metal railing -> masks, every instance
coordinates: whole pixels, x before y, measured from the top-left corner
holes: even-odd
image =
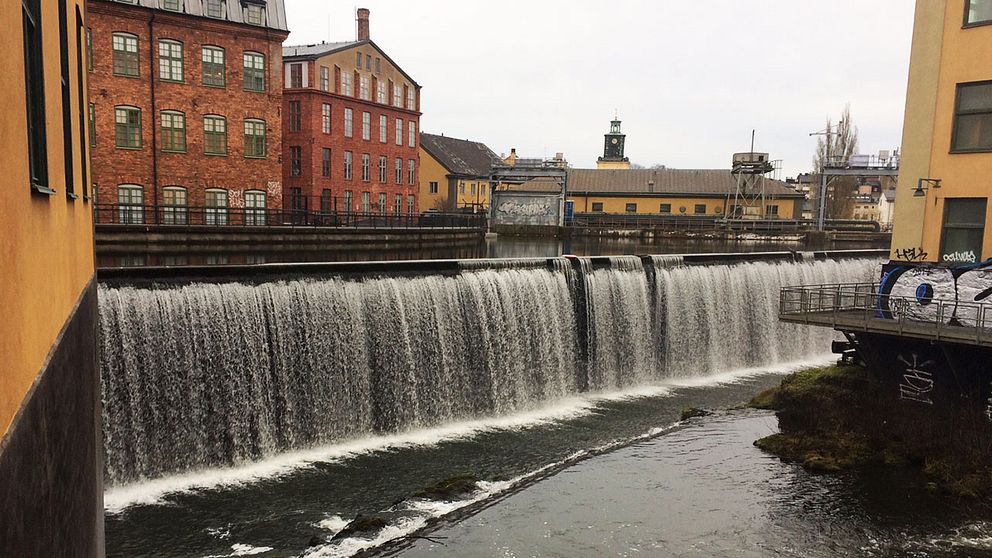
[[[992,346],[992,304],[928,298],[922,300],[912,296],[897,296],[879,293],[879,285],[874,283],[848,283],[844,284],[786,287],[780,290],[779,318],[785,321],[827,326],[841,329],[848,328],[921,337],[936,340],[946,340]]]
[[[614,214],[602,213],[576,213],[572,218],[566,221],[566,226],[621,229],[641,229],[654,228],[670,231],[701,231],[724,230],[762,232],[804,232],[816,229],[816,221],[799,219],[728,219],[718,216]],[[864,220],[827,220],[826,229],[834,231],[867,232],[879,232],[881,227],[877,222]]]
[[[94,221],[98,225],[173,226],[251,227],[292,226],[321,227],[389,228],[473,228],[484,229],[486,225],[486,214],[428,212],[420,214],[365,212],[341,212],[300,209],[190,206],[146,206],[134,204],[94,204]]]

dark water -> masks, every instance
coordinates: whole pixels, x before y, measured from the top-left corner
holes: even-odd
[[[374,544],[359,537],[329,544],[328,539],[356,514],[379,514],[390,522],[384,533],[398,538],[426,525],[440,543],[406,538],[406,546],[379,548],[389,554],[460,556],[821,556],[852,555],[895,556],[992,556],[975,548],[992,540],[981,513],[953,508],[925,497],[920,478],[885,475],[818,476],[764,455],[751,446],[753,440],[776,430],[772,416],[740,411],[695,420],[686,427],[672,427],[684,406],[723,408],[738,405],[763,388],[778,383],[780,374],[764,374],[721,385],[656,387],[619,397],[571,399],[526,415],[414,433],[288,456],[251,470],[213,471],[194,481],[170,478],[107,494],[107,556],[345,556]],[[466,472],[488,480],[475,503],[451,512],[460,504],[439,504],[411,496],[425,485]],[[314,535],[321,545],[306,549]]]
[[[174,253],[136,253],[125,255],[98,254],[97,263],[98,267],[118,267],[249,264],[295,262],[379,261],[402,260],[555,257],[565,254],[584,256],[604,256],[634,254],[669,254],[809,250],[832,250],[888,248],[888,242],[822,242],[812,245],[799,241],[775,241],[666,238],[647,239],[637,238],[588,238],[565,240],[550,238],[498,236],[473,246],[421,249],[392,249],[387,244],[378,250],[346,251],[337,247],[330,251],[261,250],[249,252],[217,253],[207,254],[184,248]]]

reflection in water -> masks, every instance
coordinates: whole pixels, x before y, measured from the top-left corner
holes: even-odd
[[[487,239],[476,246],[420,249],[391,249],[387,246],[377,250],[349,251],[345,250],[321,251],[264,250],[218,254],[208,254],[191,252],[175,253],[146,253],[122,255],[98,255],[98,267],[110,267],[251,264],[289,262],[386,261],[397,260],[555,257],[565,254],[584,256],[742,252],[804,250],[830,250],[888,248],[888,242],[823,242],[812,246],[799,242],[775,242],[771,241],[667,238],[648,239],[623,237],[567,239],[500,236]]]

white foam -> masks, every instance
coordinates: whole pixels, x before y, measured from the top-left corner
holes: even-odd
[[[387,542],[413,533],[426,526],[427,518],[422,516],[416,516],[399,520],[396,524],[388,525],[379,531],[374,538],[350,537],[331,544],[311,549],[304,554],[302,558],[335,558],[352,556],[360,551],[379,546]]]
[[[237,543],[231,546],[233,552],[229,554],[219,555],[208,555],[203,558],[227,558],[241,556],[246,556],[259,554],[271,551],[273,547],[256,547],[246,544]]]
[[[351,520],[344,519],[339,515],[332,515],[318,522],[316,526],[323,529],[336,533],[342,530]]]
[[[835,357],[822,356],[810,359],[752,368],[740,369],[698,378],[674,378],[659,384],[635,386],[624,390],[601,393],[588,393],[558,400],[545,407],[511,415],[452,423],[435,427],[361,439],[310,449],[287,452],[235,467],[209,469],[111,487],[106,490],[104,497],[105,510],[109,513],[118,513],[132,505],[160,503],[168,494],[244,484],[285,475],[319,462],[331,462],[386,449],[434,445],[441,442],[470,437],[488,431],[521,429],[576,418],[591,413],[599,402],[671,395],[672,387],[697,387],[730,383],[761,374],[777,374],[827,364]]]

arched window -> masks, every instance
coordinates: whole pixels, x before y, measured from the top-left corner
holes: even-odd
[[[244,67],[244,90],[249,91],[258,91],[260,92],[265,90],[265,58],[263,54],[256,52],[247,51],[243,53]]]
[[[127,106],[115,106],[115,143],[117,148],[134,149],[142,149],[141,111],[139,108]]]
[[[246,119],[244,122],[244,156],[250,158],[262,158],[266,157],[266,124],[264,120],[256,119]]]
[[[223,116],[213,115],[208,115],[204,117],[204,153],[214,155],[227,155],[227,135],[226,120]]]
[[[207,189],[205,193],[205,207],[204,224],[209,225],[228,225],[228,194],[227,190],[221,189]]]
[[[244,224],[250,226],[261,226],[266,224],[266,195],[264,191],[256,190],[249,190],[244,193],[245,205],[245,220]]]
[[[138,36],[127,33],[112,33],[113,67],[113,74],[118,76],[139,77],[139,57]]]
[[[175,152],[186,152],[186,131],[185,116],[183,112],[168,110],[161,111],[161,125],[162,151]]]
[[[225,60],[225,50],[220,47],[212,45],[206,45],[202,47],[201,57],[202,61],[202,80],[204,86],[217,87],[224,87],[226,83]]]
[[[186,188],[178,186],[168,186],[163,189],[163,196],[162,223],[169,225],[184,225],[188,224],[187,192]]]
[[[122,184],[118,186],[118,221],[122,224],[144,224],[143,190],[143,186],[132,184]]]
[[[159,77],[161,81],[183,82],[184,78],[184,68],[183,43],[169,39],[160,39],[158,48],[159,52]]]

